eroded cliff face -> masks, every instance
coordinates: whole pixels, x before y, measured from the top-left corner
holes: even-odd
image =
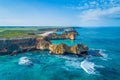
[[[63,32],[62,34],[58,34],[54,33],[50,34],[49,35],[45,37],[45,39],[50,40],[63,39],[69,39],[74,40],[76,35],[78,34],[75,32]]]
[[[78,34],[78,32],[74,31],[66,31],[61,34],[67,39],[69,39],[74,40],[75,38]]]
[[[50,53],[55,54],[61,54],[70,53],[76,55],[80,54],[85,53],[88,51],[88,47],[82,44],[77,44],[73,46],[69,46],[65,44],[59,44],[57,45],[50,45],[49,47]]]
[[[53,54],[64,54],[66,51],[68,47],[67,45],[63,44],[60,44],[56,45],[50,45],[49,48],[49,52]]]
[[[15,53],[26,51],[28,51],[32,49],[35,49],[36,39],[34,38],[20,38],[16,39],[12,39],[0,40],[0,55],[4,55],[9,54],[11,55]]]
[[[50,47],[51,42],[43,39],[37,38],[36,41],[36,49],[45,50],[49,50],[49,45]]]
[[[70,48],[70,52],[76,55],[83,54],[81,53],[86,53],[88,51],[88,47],[85,45],[81,43],[79,44],[77,44],[73,46]]]
[[[35,38],[26,38],[12,39],[4,40],[0,40],[0,55],[3,54],[3,55],[6,54],[13,55],[17,53],[26,51],[35,50],[47,50],[51,53],[53,54],[57,54],[59,55],[69,53],[75,55],[77,55],[85,53],[88,51],[88,47],[82,44],[77,44],[73,46],[69,46],[65,44],[62,43],[57,45],[52,45],[52,42],[51,44],[50,40],[57,39],[71,39],[71,40],[75,39],[75,36],[78,35],[76,31],[66,31],[61,34],[52,33],[47,36],[39,36]]]

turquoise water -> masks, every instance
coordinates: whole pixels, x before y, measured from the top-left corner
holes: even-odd
[[[104,58],[95,57],[89,56],[89,58],[85,61],[84,62],[82,58],[80,58],[70,55],[64,55],[66,56],[60,55],[49,55],[47,51],[33,52],[25,52],[24,54],[20,54],[15,56],[0,56],[0,80],[120,80],[120,76],[119,78],[120,72],[120,41],[120,28],[118,27],[114,27],[110,28],[85,28],[75,29],[79,32],[80,36],[77,36],[75,40],[74,41],[70,40],[53,40],[52,43],[55,44],[64,43],[69,45],[70,46],[81,42],[87,45],[91,49],[99,49],[104,56]],[[29,65],[24,64],[24,65],[19,64],[21,58],[24,58],[22,57],[26,57],[28,58],[28,62],[30,61],[32,62],[32,66],[31,64]],[[88,69],[89,67],[90,69],[90,70]]]

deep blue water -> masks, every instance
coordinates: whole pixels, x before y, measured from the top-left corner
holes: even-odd
[[[0,56],[0,80],[120,80],[120,27],[113,27],[109,28],[105,27],[107,28],[84,28],[76,29],[79,33],[80,35],[76,37],[77,38],[73,41],[74,40],[53,40],[52,43],[55,44],[64,43],[69,45],[70,46],[81,42],[85,44],[90,48],[88,49],[99,49],[104,56],[104,58],[89,56],[89,58],[84,62],[82,58],[79,58],[71,55],[62,56],[64,55],[50,55],[47,51],[35,52],[25,52],[24,54],[20,54],[15,56]],[[21,65],[19,64],[20,60],[21,57],[26,57],[34,64],[32,65]],[[88,68],[92,69],[88,72],[86,71],[85,71]]]

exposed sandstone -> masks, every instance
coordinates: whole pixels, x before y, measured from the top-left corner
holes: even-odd
[[[77,55],[78,54],[86,53],[88,51],[88,47],[82,44],[77,44],[73,46],[73,48],[72,46],[70,50],[72,53]]]
[[[78,34],[75,32],[64,32],[61,34],[52,33],[45,37],[45,39],[49,40],[62,39],[69,39],[74,40],[76,35]]]
[[[62,54],[69,53],[77,55],[77,54],[81,54],[87,52],[88,48],[88,47],[82,44],[77,44],[73,46],[69,46],[65,44],[60,44],[56,45],[50,45],[49,48],[50,52],[54,54]]]
[[[15,39],[6,39],[0,40],[0,55],[7,55],[5,54],[13,55],[13,54],[25,51],[28,51],[32,49],[35,49],[35,42],[36,42],[35,38],[17,38]]]
[[[36,43],[36,49],[44,50],[48,50],[49,49],[49,45],[52,43],[49,41],[45,41],[47,40],[37,38]]]
[[[66,47],[68,47],[64,44],[61,44],[57,45],[50,45],[49,47],[50,53],[59,54],[64,54],[66,50]]]
[[[50,41],[50,40],[57,39],[73,39],[71,40],[75,39],[75,37],[78,33],[75,31],[66,31],[61,34],[52,33],[47,36],[40,36],[36,38],[23,38],[19,39],[7,40],[1,40],[0,43],[1,43],[0,46],[1,44],[0,49],[0,53],[14,55],[15,53],[27,51],[34,49],[33,50],[39,49],[37,50],[47,50],[51,52],[49,53],[58,54],[63,54],[68,53],[76,55],[82,54],[87,52],[88,51],[88,47],[82,44],[77,44],[73,46],[69,46],[65,44],[62,43],[57,45],[52,45]]]

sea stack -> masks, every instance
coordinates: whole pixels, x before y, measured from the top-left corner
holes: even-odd
[[[82,44],[77,44],[73,46],[69,46],[65,44],[61,43],[62,44],[54,45],[50,45],[49,48],[50,53],[55,54],[64,54],[68,53],[72,54],[77,55],[84,53],[86,53],[88,51],[88,47]]]

